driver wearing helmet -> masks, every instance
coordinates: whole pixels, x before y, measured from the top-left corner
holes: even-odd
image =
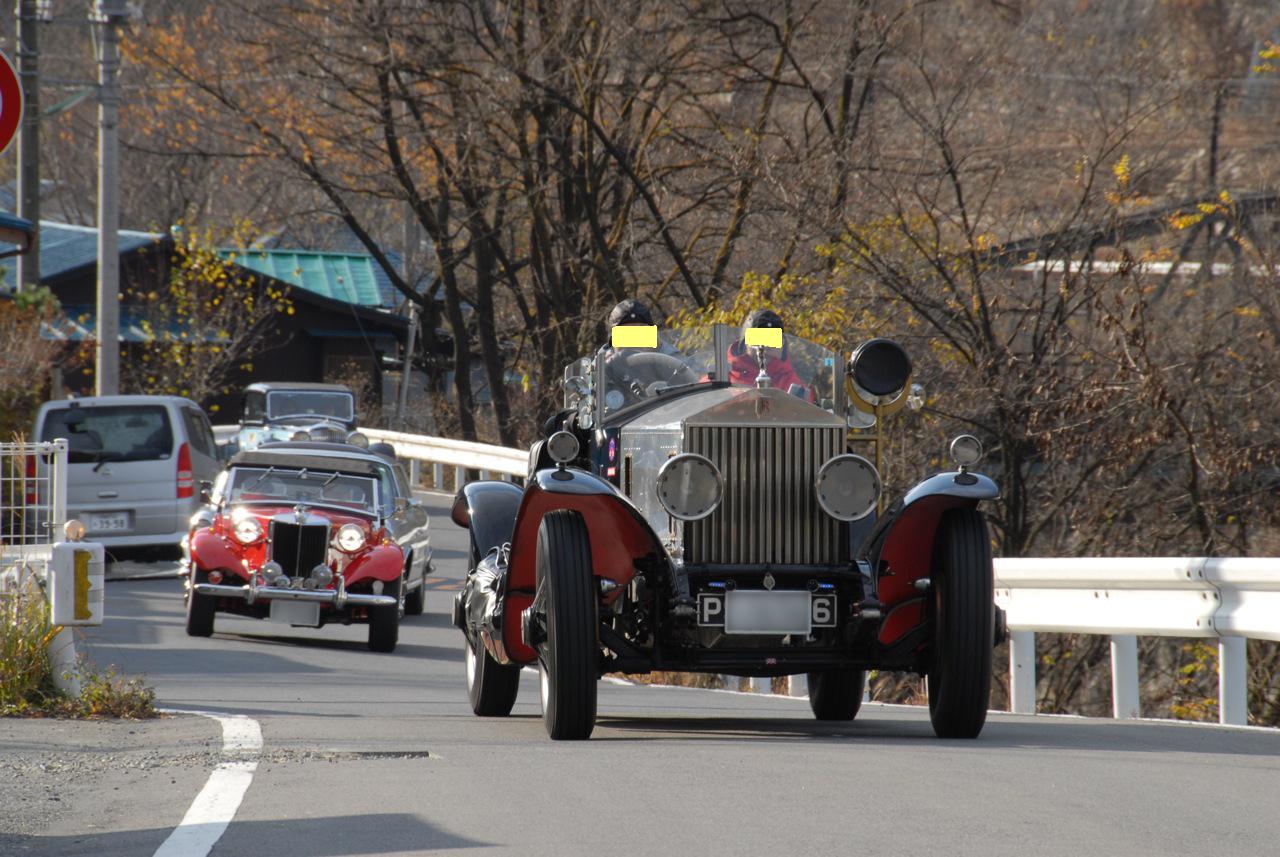
[[[769,328],[784,329],[781,317],[773,310],[761,309],[749,314],[742,326],[743,336],[729,346],[727,357],[730,383],[736,386],[755,386],[760,370],[755,351],[745,344],[747,328]],[[771,387],[789,392],[806,400],[812,400],[813,391],[799,378],[791,363],[785,339],[781,349],[766,349],[766,368]]]
[[[610,411],[651,395],[655,389],[696,381],[696,376],[686,365],[682,355],[667,342],[659,338],[656,348],[613,348],[612,343],[613,328],[623,325],[654,326],[653,316],[647,306],[635,299],[624,299],[610,311],[607,321],[611,341],[603,347],[606,381],[605,405]]]

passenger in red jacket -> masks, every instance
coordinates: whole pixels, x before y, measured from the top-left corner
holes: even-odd
[[[743,323],[744,336],[730,345],[727,355],[730,383],[737,386],[755,386],[759,371],[759,365],[754,350],[745,344],[745,331],[749,328],[783,328],[782,320],[776,312],[766,309],[753,311]],[[813,391],[797,374],[791,364],[785,340],[782,349],[765,349],[767,375],[773,388],[787,391],[808,401],[813,400]]]

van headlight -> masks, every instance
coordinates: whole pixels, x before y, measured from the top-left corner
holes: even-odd
[[[875,508],[881,492],[880,478],[874,466],[866,458],[851,454],[841,454],[827,461],[820,469],[815,482],[815,489],[820,506],[832,517],[842,521],[857,521],[869,515]]]
[[[659,502],[671,516],[684,521],[694,521],[707,517],[719,506],[723,495],[723,479],[715,464],[705,457],[694,453],[683,453],[670,458],[663,464],[658,473],[655,489]]]
[[[339,528],[335,538],[335,543],[340,550],[349,553],[357,551],[363,547],[366,540],[364,531],[359,525],[348,523]]]

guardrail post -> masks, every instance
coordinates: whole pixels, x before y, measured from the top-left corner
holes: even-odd
[[[432,472],[433,488],[438,491],[444,491],[444,467],[442,463],[434,462],[432,465]]]
[[[455,474],[455,490],[459,489],[466,483],[465,468],[461,466],[457,466],[454,468]]]
[[[1035,634],[1031,631],[1014,631],[1010,633],[1009,662],[1010,686],[1010,699],[1012,712],[1018,714],[1036,714],[1036,663]]]
[[[1248,673],[1246,639],[1242,637],[1227,636],[1219,638],[1219,705],[1220,723],[1227,725],[1246,725],[1248,717]]]
[[[409,475],[411,485],[415,488],[419,487],[421,480],[421,464],[419,460],[415,459],[410,459],[409,466]]]
[[[771,694],[772,690],[772,679],[769,677],[753,677],[750,679],[751,691],[755,693]]]
[[[808,692],[807,683],[807,676],[803,675],[792,675],[788,677],[788,695],[794,697],[802,697],[806,696]]]
[[[1117,635],[1111,637],[1110,643],[1111,655],[1113,716],[1118,719],[1133,719],[1140,717],[1137,639],[1135,635]]]

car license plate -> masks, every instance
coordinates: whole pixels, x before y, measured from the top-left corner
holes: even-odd
[[[316,602],[274,600],[270,602],[269,621],[299,626],[319,627],[319,620],[320,604]]]
[[[115,513],[101,513],[87,514],[85,522],[88,532],[113,532],[130,530],[128,512],[117,512]]]
[[[698,595],[698,622],[699,626],[724,627],[727,634],[772,634],[809,633],[815,628],[836,626],[836,594],[811,594],[803,591],[783,591],[779,592],[735,590],[727,593],[703,593]]]

